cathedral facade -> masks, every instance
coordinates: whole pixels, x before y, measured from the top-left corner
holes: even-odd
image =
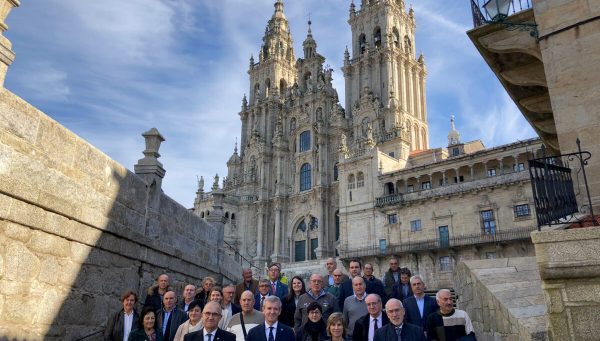
[[[342,260],[358,257],[370,260],[381,274],[390,255],[396,255],[418,272],[428,271],[435,277],[433,286],[447,284],[443,276],[436,276],[461,259],[532,254],[531,242],[522,237],[495,239],[503,231],[530,231],[533,225],[530,188],[525,161],[542,146],[538,140],[529,140],[487,150],[480,141],[463,143],[453,121],[447,147],[430,149],[425,92],[426,67],[424,57],[415,53],[415,18],[413,9],[406,10],[403,0],[363,0],[359,9],[352,2],[348,21],[352,32],[351,50],[344,53],[345,102],[343,107],[332,84],[332,73],[319,53],[309,25],[301,57],[296,59],[289,24],[285,16],[283,0],[276,0],[274,13],[269,21],[257,59],[251,58],[248,72],[250,80],[249,97],[244,96],[240,113],[242,125],[240,145],[228,161],[228,173],[221,188],[217,178],[211,190],[225,193],[223,205],[226,222],[225,240],[231,248],[260,267],[269,262],[280,262],[296,272],[318,267],[324,258],[337,255]],[[193,210],[203,218],[209,216],[214,203],[211,193],[205,193],[201,178]],[[458,245],[454,239],[472,235],[484,237]],[[521,209],[518,219],[508,219],[518,205]]]

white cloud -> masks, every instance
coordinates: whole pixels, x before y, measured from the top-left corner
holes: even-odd
[[[273,12],[273,0],[176,0],[139,0],[117,1],[46,0],[42,2],[23,2],[21,7],[10,13],[8,33],[18,57],[8,73],[7,87],[35,105],[130,169],[142,156],[143,140],[140,134],[152,127],[157,127],[167,140],[161,147],[162,161],[167,171],[163,184],[165,192],[185,206],[191,206],[196,188],[196,175],[204,175],[207,180],[217,173],[224,177],[236,137],[240,134],[239,112],[243,94],[250,90],[247,72],[250,54],[257,55],[265,27]],[[457,114],[459,128],[465,139],[483,138],[489,146],[533,135],[531,129],[522,129],[523,119],[464,33],[470,23],[470,10],[467,2],[460,7],[454,2],[424,0],[415,5],[417,20],[417,48],[425,53],[428,70],[428,105],[432,146],[445,145],[450,113]],[[286,15],[290,21],[297,57],[301,57],[309,12],[313,23],[313,31],[319,51],[335,71],[333,81],[344,104],[344,81],[341,69],[344,47],[351,44],[350,28],[347,22],[349,0],[305,0],[285,2]]]

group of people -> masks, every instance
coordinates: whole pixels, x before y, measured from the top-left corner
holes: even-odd
[[[466,312],[455,308],[451,292],[446,289],[438,290],[435,299],[425,294],[425,283],[421,276],[412,274],[408,268],[400,268],[398,258],[390,259],[390,267],[381,280],[373,276],[373,265],[356,259],[349,262],[349,275],[344,274],[337,266],[335,260],[331,258],[326,261],[327,274],[311,274],[307,287],[302,277],[296,276],[290,280],[281,276],[280,264],[269,265],[267,278],[255,280],[250,269],[243,269],[242,282],[218,287],[212,277],[205,277],[199,290],[192,284],[185,285],[180,300],[169,285],[169,277],[162,273],[157,279],[157,283],[150,287],[140,315],[134,310],[138,297],[134,291],[126,291],[121,298],[123,308],[109,317],[104,334],[105,340],[132,341],[144,340],[153,341],[363,341],[427,341],[465,341],[476,340],[471,322]]]

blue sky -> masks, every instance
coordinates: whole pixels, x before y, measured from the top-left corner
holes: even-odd
[[[166,139],[161,148],[161,160],[167,172],[163,184],[164,191],[186,207],[192,206],[196,188],[196,174],[211,180],[215,173],[226,175],[226,164],[240,131],[239,112],[243,95],[249,91],[248,68],[250,54],[257,55],[266,24],[273,12],[273,0],[46,0],[24,2],[7,17],[9,29],[5,34],[12,42],[17,56],[7,75],[5,86],[131,170],[141,156],[144,145],[141,133],[155,126]],[[536,136],[464,33],[472,27],[469,1],[414,0],[413,5],[417,21],[416,49],[424,53],[428,70],[427,99],[431,147],[446,146],[450,115],[456,115],[457,127],[465,141],[480,139],[489,147]],[[318,51],[335,70],[334,83],[344,104],[344,81],[340,70],[345,46],[350,44],[351,34],[347,23],[350,0],[286,0],[285,11],[292,28],[297,57],[301,56],[301,44],[306,35],[308,17],[310,13]]]

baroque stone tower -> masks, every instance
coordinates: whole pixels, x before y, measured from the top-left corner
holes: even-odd
[[[406,159],[410,151],[428,149],[428,130],[425,99],[425,82],[426,70],[423,54],[416,58],[414,41],[416,24],[412,7],[406,14],[404,0],[362,0],[360,10],[351,2],[349,23],[352,31],[352,58],[347,50],[345,54],[343,71],[345,78],[346,110],[353,122],[350,140],[359,143],[367,142],[370,138],[381,144],[380,149],[395,158]]]
[[[349,24],[352,30],[352,60],[349,52],[345,51],[343,72],[346,80],[346,110],[339,104],[337,91],[332,87],[332,69],[325,65],[325,58],[319,54],[312,25],[309,20],[301,58],[296,59],[289,24],[284,13],[284,1],[278,0],[274,3],[275,10],[267,25],[257,61],[251,56],[249,68],[249,97],[244,96],[240,113],[242,128],[239,154],[237,145],[228,163],[228,173],[223,182],[225,221],[225,241],[231,248],[259,266],[269,262],[302,262],[336,255],[340,233],[340,195],[338,167],[350,151],[376,147],[399,162],[413,150],[428,148],[424,87],[425,69],[423,57],[415,58],[414,43],[415,20],[412,11],[405,13],[403,0],[363,1],[360,11],[351,4]],[[202,217],[209,217],[213,199],[210,193],[204,193],[204,180],[199,182],[194,211]],[[212,192],[221,192],[217,178]],[[363,175],[374,176],[372,170],[365,170]]]

